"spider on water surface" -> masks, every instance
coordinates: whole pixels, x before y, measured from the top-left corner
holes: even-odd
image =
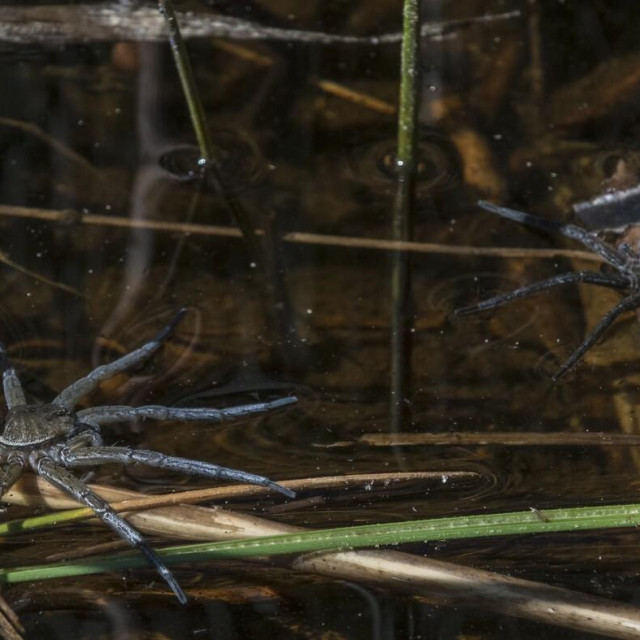
[[[516,299],[526,297],[551,288],[576,283],[587,283],[622,291],[625,295],[600,321],[562,365],[552,379],[556,381],[566,374],[596,343],[614,321],[624,312],[640,307],[640,254],[628,244],[612,245],[582,227],[572,224],[564,224],[484,201],[479,201],[479,206],[502,217],[537,228],[550,233],[558,233],[578,241],[590,250],[603,258],[611,269],[600,272],[594,271],[584,271],[563,273],[522,287],[510,292],[455,310],[456,315],[468,315],[500,307]]]
[[[68,470],[110,463],[132,464],[139,463],[153,467],[215,479],[243,482],[267,487],[293,498],[295,493],[263,476],[148,450],[138,450],[121,446],[104,446],[100,431],[102,425],[137,419],[220,422],[227,419],[271,410],[296,402],[296,397],[288,397],[266,402],[220,409],[169,407],[153,405],[136,407],[124,406],[101,406],[75,411],[74,407],[80,399],[95,389],[103,381],[144,362],[157,352],[186,313],[186,309],[181,309],[174,319],[153,339],[113,362],[98,367],[63,390],[50,404],[28,405],[16,372],[9,362],[4,344],[0,343],[0,367],[2,371],[4,394],[8,410],[0,439],[0,497],[4,495],[27,467],[94,511],[97,516],[120,536],[143,553],[169,585],[181,603],[187,602],[185,594],[168,568],[135,528],[113,511],[107,502],[92,491],[86,483]]]

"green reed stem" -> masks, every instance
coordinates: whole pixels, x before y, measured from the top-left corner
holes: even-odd
[[[0,538],[23,533],[44,528],[59,526],[73,522],[89,519],[95,516],[94,512],[87,508],[79,508],[53,512],[43,515],[28,517],[27,518],[0,523]]]
[[[258,235],[254,221],[250,213],[227,183],[221,171],[220,157],[211,139],[200,94],[195,79],[185,43],[182,37],[172,0],[158,0],[159,9],[166,19],[173,56],[189,111],[191,121],[198,143],[201,158],[204,162],[201,168],[201,177],[208,179],[223,198],[242,234],[245,245],[256,276],[260,282],[261,292],[270,329],[274,335],[273,342],[280,346],[275,348],[283,352],[287,351],[287,345],[296,343],[295,327],[289,315],[290,307],[286,289],[282,282],[282,276],[274,266],[274,261],[268,253],[262,238]],[[281,353],[279,358],[285,362],[289,359]]]
[[[392,240],[407,242],[411,240],[415,200],[416,148],[416,128],[420,86],[419,61],[420,21],[420,0],[405,0],[404,6],[399,117],[396,163],[398,183],[393,213]],[[411,323],[410,302],[410,266],[407,252],[396,251],[392,254],[391,297],[392,318],[391,342],[390,425],[392,433],[402,431],[403,416],[406,411],[405,399],[410,382],[410,327]]]
[[[401,54],[401,75],[397,155],[398,171],[400,175],[415,175],[416,155],[416,129],[420,92],[419,48],[420,38],[420,24],[421,16],[419,0],[405,0],[404,4],[403,27],[403,38]]]
[[[159,0],[159,9],[167,23],[171,48],[183,91],[188,107],[192,124],[198,143],[201,159],[205,162],[201,169],[213,182],[223,197],[242,233],[252,261],[261,266],[266,263],[265,252],[260,239],[257,235],[250,216],[233,192],[228,187],[221,173],[219,157],[211,140],[202,102],[193,73],[186,46],[180,32],[179,24],[174,10],[172,0]]]
[[[235,558],[323,551],[341,551],[383,545],[397,545],[402,543],[561,532],[640,526],[640,504],[631,504],[504,513],[499,514],[462,516],[396,523],[346,527],[224,542],[187,544],[165,548],[157,551],[168,564]],[[0,570],[0,584],[102,573],[120,569],[145,567],[149,566],[145,558],[133,552],[107,555],[80,561]]]
[[[159,10],[166,20],[168,28],[171,48],[183,91],[188,107],[193,128],[195,132],[202,159],[208,164],[214,161],[214,148],[209,134],[202,102],[195,80],[186,47],[180,32],[179,24],[174,10],[172,0],[159,0]]]

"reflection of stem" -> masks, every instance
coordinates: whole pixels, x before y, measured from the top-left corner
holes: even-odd
[[[172,0],[159,0],[159,7],[167,22],[171,47],[183,90],[188,106],[191,120],[198,142],[202,162],[201,175],[202,179],[208,178],[213,184],[217,192],[221,194],[235,221],[242,233],[252,265],[258,275],[266,314],[276,344],[280,350],[291,344],[295,334],[288,311],[289,307],[286,289],[280,281],[280,271],[272,267],[276,261],[270,259],[263,240],[263,236],[258,235],[250,215],[231,188],[229,189],[221,173],[221,162],[210,138],[202,103],[184,42],[173,7]]]
[[[189,235],[185,233],[180,235],[177,241],[162,284],[158,288],[155,295],[155,299],[158,300],[164,295],[169,284],[176,273],[179,261],[187,239]],[[196,183],[194,192],[192,194],[185,218],[186,224],[191,224],[200,200],[205,183],[204,177],[200,176]]]
[[[528,17],[530,64],[529,70],[530,78],[530,87],[533,101],[536,106],[541,106],[544,95],[544,79],[543,62],[540,20],[541,22],[540,8],[538,0],[528,0],[529,10]]]
[[[107,181],[102,174],[93,164],[62,141],[50,135],[37,125],[33,123],[6,117],[0,117],[0,126],[19,130],[39,140],[53,151],[58,154],[72,165],[74,173],[79,174],[80,181],[89,181],[93,189],[112,198],[116,195],[119,200],[124,200],[121,188],[116,184]]]
[[[67,144],[48,134],[35,124],[11,118],[0,117],[0,125],[21,130],[39,139],[51,148],[74,164],[77,169],[86,171],[92,178],[101,179],[101,175],[93,165],[81,155],[70,148]]]
[[[419,96],[419,42],[420,0],[404,0],[404,34],[402,48],[400,96],[397,157],[398,187],[394,204],[392,236],[394,240],[406,242],[410,240],[415,197],[416,147],[416,125]],[[406,406],[405,400],[410,380],[410,269],[408,253],[395,251],[392,255],[391,298],[392,311],[391,346],[390,425],[392,433],[401,430]]]
[[[39,139],[74,165],[74,168],[80,171],[84,171],[88,179],[101,183],[102,177],[95,167],[82,156],[74,151],[67,145],[48,134],[35,124],[10,118],[0,117],[0,125],[20,130]],[[0,262],[11,268],[45,284],[79,297],[84,297],[78,290],[70,286],[55,281],[28,269],[13,261],[5,252],[0,250]]]
[[[56,288],[81,298],[85,297],[78,290],[68,285],[50,279],[38,273],[28,269],[15,262],[4,252],[0,250],[0,262],[11,268],[32,278],[54,288]]]
[[[527,115],[530,125],[530,135],[538,136],[545,132],[541,120],[541,113],[544,97],[544,77],[541,30],[540,20],[541,22],[540,8],[538,0],[528,0],[529,9],[528,16],[528,37],[530,61],[528,70],[532,109]]]

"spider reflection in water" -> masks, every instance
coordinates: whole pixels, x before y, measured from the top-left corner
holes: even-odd
[[[569,272],[527,285],[505,294],[499,295],[455,311],[456,315],[468,315],[500,307],[516,299],[526,297],[551,288],[576,283],[587,283],[619,290],[625,294],[621,301],[612,308],[562,365],[553,378],[555,382],[567,373],[601,337],[618,316],[627,311],[640,307],[640,255],[628,244],[613,246],[580,226],[560,223],[480,200],[479,206],[502,217],[552,233],[558,233],[578,241],[590,250],[602,257],[610,268],[601,272],[591,271]]]
[[[220,409],[153,406],[101,406],[75,411],[74,407],[80,399],[95,389],[103,381],[143,363],[159,350],[186,312],[183,308],[170,324],[152,340],[111,363],[98,367],[63,390],[49,405],[28,405],[19,380],[13,367],[9,363],[5,347],[0,342],[0,368],[3,373],[4,394],[8,410],[0,437],[0,496],[4,495],[27,467],[94,511],[97,516],[120,536],[143,553],[169,585],[181,603],[186,603],[186,596],[171,572],[138,531],[113,511],[107,502],[96,494],[79,478],[68,470],[111,463],[138,464],[215,479],[243,482],[267,487],[293,498],[294,492],[262,476],[198,461],[120,446],[104,446],[100,431],[102,425],[138,419],[216,422],[278,408],[297,401],[292,397],[266,402]]]

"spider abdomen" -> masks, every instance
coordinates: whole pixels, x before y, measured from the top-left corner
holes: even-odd
[[[5,420],[4,432],[0,436],[0,443],[12,447],[28,447],[53,441],[69,435],[75,426],[75,414],[58,405],[52,404],[27,406],[17,406],[9,410]]]

